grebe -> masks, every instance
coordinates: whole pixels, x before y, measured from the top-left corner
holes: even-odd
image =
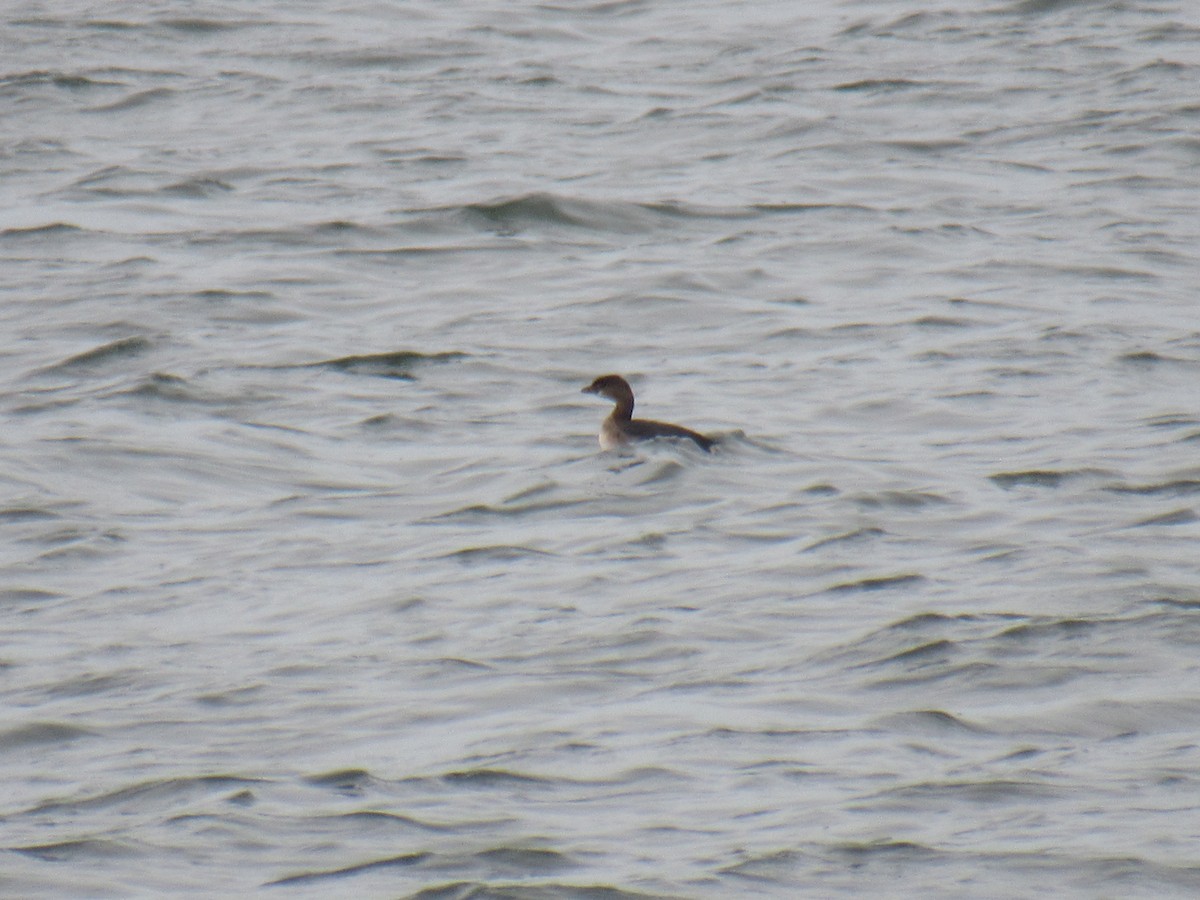
[[[602,449],[609,450],[637,441],[658,438],[688,438],[708,452],[717,441],[689,429],[676,425],[649,420],[633,419],[634,397],[631,387],[625,379],[618,375],[611,374],[596,378],[590,385],[582,389],[583,393],[597,394],[612,400],[617,404],[611,414],[603,421],[599,435],[599,442]]]

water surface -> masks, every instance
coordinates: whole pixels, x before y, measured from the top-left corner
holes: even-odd
[[[1200,635],[1197,287],[1200,23],[1188,4],[1029,0],[962,9],[873,0],[801,9],[791,3],[396,4],[160,3],[120,9],[81,1],[8,8],[0,26],[0,292],[0,697],[0,893],[15,896],[729,897],[734,896],[1194,896],[1199,889]],[[598,453],[595,434],[606,407],[578,389],[606,371],[630,377],[643,413],[720,436],[719,453],[650,445],[627,457]]]

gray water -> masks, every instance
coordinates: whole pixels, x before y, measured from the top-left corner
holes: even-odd
[[[1200,13],[1186,0],[941,2],[263,3],[57,2],[8,3],[0,23],[0,717],[0,894],[6,897],[263,896],[333,897],[1194,896],[1200,891],[1200,264]],[[719,436],[718,452],[650,444],[627,456],[599,452],[595,435],[608,407],[579,389],[607,371],[630,377],[643,413]]]

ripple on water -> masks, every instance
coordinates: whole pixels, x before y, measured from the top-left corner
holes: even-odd
[[[329,870],[306,872],[287,876],[265,883],[265,887],[309,884],[318,883],[352,877],[367,873],[417,865],[429,859],[432,854],[421,852],[403,854]]]
[[[182,802],[212,797],[227,799],[233,794],[262,783],[263,779],[226,775],[202,775],[148,780],[100,794],[73,799],[59,799],[42,802],[20,813],[23,817],[77,816],[90,811],[115,812],[131,816],[170,811]]]
[[[348,356],[307,364],[308,367],[329,369],[350,374],[400,379],[401,380],[415,380],[414,369],[420,365],[456,361],[466,358],[466,354],[455,352],[423,353],[412,351],[394,351],[374,354]]]
[[[111,364],[118,364],[126,360],[141,356],[153,349],[153,343],[148,337],[135,335],[109,342],[71,356],[40,371],[45,374],[82,373]]]
[[[829,586],[825,590],[831,593],[847,593],[881,591],[911,586],[918,584],[926,580],[924,576],[916,573],[906,573],[900,574],[862,578]]]
[[[64,723],[50,722],[38,722],[17,727],[0,732],[0,752],[42,745],[53,745],[71,742],[93,736],[94,731]]]
[[[1182,508],[1141,519],[1133,522],[1128,527],[1137,528],[1155,526],[1175,526],[1192,524],[1198,520],[1197,514],[1190,508]]]
[[[1001,487],[1006,489],[1025,486],[1057,488],[1071,478],[1078,477],[1084,473],[1076,471],[1038,470],[1031,470],[996,473],[988,476],[991,481]]]
[[[1107,486],[1105,490],[1119,494],[1130,494],[1148,496],[1168,495],[1173,496],[1186,496],[1196,493],[1200,493],[1200,479],[1185,477],[1158,482],[1135,484],[1114,484]]]
[[[34,857],[43,861],[60,863],[64,862],[95,863],[142,856],[141,848],[129,842],[96,838],[55,842],[43,844],[29,845],[12,848],[15,852]]]

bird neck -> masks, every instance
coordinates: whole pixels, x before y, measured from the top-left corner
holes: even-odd
[[[615,420],[627,422],[631,419],[634,406],[634,398],[630,395],[614,397],[616,404],[611,416]]]

